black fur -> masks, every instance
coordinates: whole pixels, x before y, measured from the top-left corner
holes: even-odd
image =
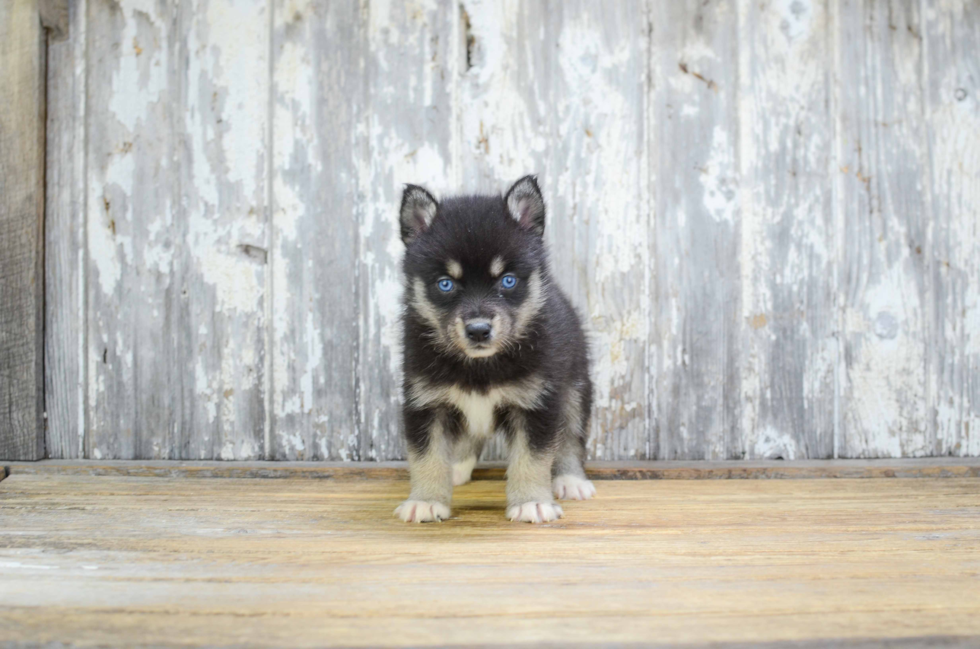
[[[518,180],[507,197],[479,195],[448,198],[437,204],[435,217],[426,225],[405,210],[408,199],[403,200],[401,230],[407,247],[402,268],[406,284],[404,311],[404,375],[406,388],[418,377],[435,386],[457,386],[463,390],[485,394],[492,388],[534,376],[542,378],[548,390],[533,410],[519,412],[526,427],[531,450],[557,450],[566,434],[572,437],[580,463],[584,459],[592,397],[587,344],[578,316],[551,276],[542,236],[544,227],[544,203],[533,177]],[[513,342],[487,358],[472,358],[442,342],[428,319],[413,306],[411,297],[416,278],[423,280],[427,298],[447,327],[456,313],[464,319],[504,310],[512,319],[529,298],[531,274],[538,271],[542,284],[540,309],[521,331],[513,330]],[[417,407],[405,398],[404,429],[410,449],[422,453],[428,447],[430,424],[438,416],[451,437],[460,435],[463,424],[458,412],[449,406]],[[582,416],[577,431],[560,429],[562,400],[568,394],[578,394]],[[503,291],[489,272],[495,256],[507,261],[506,271],[519,279],[513,291]],[[436,284],[446,276],[446,259],[458,260],[464,272],[452,294],[442,293]],[[525,214],[511,214],[507,200],[515,191],[536,193],[523,205]],[[495,428],[509,433],[512,405],[495,412]],[[410,185],[405,191],[415,199],[423,196],[424,189]]]

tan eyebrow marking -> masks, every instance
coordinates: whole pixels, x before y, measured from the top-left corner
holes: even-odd
[[[490,272],[493,277],[496,277],[503,273],[505,267],[503,259],[499,256],[495,256],[492,261],[490,268]]]
[[[451,259],[447,261],[446,266],[447,271],[450,276],[455,279],[459,279],[462,277],[463,271],[461,264],[457,261]]]

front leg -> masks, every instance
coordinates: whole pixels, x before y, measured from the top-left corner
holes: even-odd
[[[552,499],[551,478],[554,457],[553,442],[547,429],[547,419],[530,416],[526,413],[511,413],[509,420],[509,456],[507,472],[507,519],[535,523],[549,522],[564,516],[561,507]]]
[[[394,514],[406,522],[424,522],[441,521],[449,518],[452,492],[452,467],[443,414],[435,409],[416,410],[407,408],[404,414],[409,463],[411,490],[409,498],[397,507]]]

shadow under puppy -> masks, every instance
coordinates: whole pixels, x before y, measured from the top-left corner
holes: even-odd
[[[516,182],[504,196],[460,196],[438,201],[422,187],[407,185],[400,210],[401,236],[407,248],[404,260],[404,432],[407,441],[412,493],[394,512],[406,522],[440,521],[449,517],[453,486],[467,483],[486,440],[498,431],[504,434],[509,447],[506,515],[511,521],[548,522],[564,515],[552,496],[586,500],[596,493],[583,468],[593,394],[588,371],[588,348],[577,314],[550,276],[544,244],[545,205],[535,178],[530,175]]]

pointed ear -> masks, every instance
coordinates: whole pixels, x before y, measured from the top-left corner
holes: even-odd
[[[545,224],[545,204],[535,177],[530,174],[517,181],[508,191],[505,197],[505,202],[509,212],[522,228],[530,231],[539,236],[543,236]]]
[[[400,228],[402,241],[407,245],[428,228],[436,214],[438,208],[438,204],[434,197],[426,190],[419,186],[409,184],[405,186],[400,211]]]

